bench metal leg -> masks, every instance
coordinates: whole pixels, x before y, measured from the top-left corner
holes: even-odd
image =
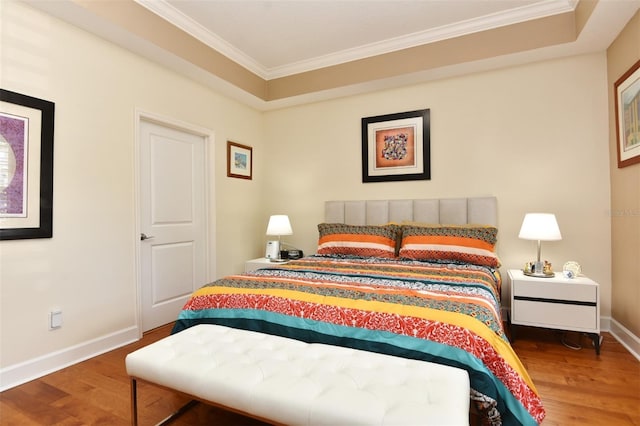
[[[138,426],[138,417],[137,394],[137,380],[132,377],[131,380],[131,426]],[[157,426],[166,425],[170,423],[178,417],[198,403],[198,400],[191,400],[176,411],[157,424],[159,425]]]
[[[131,422],[132,426],[138,426],[137,407],[137,383],[135,378],[131,378]]]
[[[172,414],[160,422],[157,426],[162,426],[170,424],[171,422],[188,410],[197,404],[198,404],[198,400],[191,400],[176,411]]]

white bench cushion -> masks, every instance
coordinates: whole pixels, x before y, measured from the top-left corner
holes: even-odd
[[[293,425],[397,425],[467,425],[469,421],[469,379],[466,371],[447,366],[323,344],[311,344],[271,335],[214,325],[197,325],[131,353],[126,358],[126,368],[130,376],[186,393],[197,398],[278,423]]]

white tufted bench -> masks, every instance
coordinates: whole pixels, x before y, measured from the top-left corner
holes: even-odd
[[[187,394],[198,400],[271,423],[293,425],[469,425],[469,379],[466,371],[436,364],[323,344],[310,344],[291,339],[214,325],[198,325],[137,350],[126,357],[126,370],[131,377],[132,424],[137,425],[137,380],[142,380]]]

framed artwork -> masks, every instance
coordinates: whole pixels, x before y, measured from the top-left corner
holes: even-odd
[[[430,180],[430,109],[421,110],[362,118],[362,182],[368,182]]]
[[[640,163],[640,59],[625,73],[614,83],[615,99],[616,125],[618,164],[618,168],[626,167],[633,164]]]
[[[53,152],[55,103],[6,90],[0,89],[0,240],[52,238],[53,188]]]
[[[231,141],[227,141],[227,176],[232,177],[252,180],[252,147],[236,143]]]

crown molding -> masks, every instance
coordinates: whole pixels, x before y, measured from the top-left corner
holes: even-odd
[[[280,78],[396,51],[491,29],[558,14],[574,11],[578,0],[560,0],[534,3],[501,13],[497,13],[411,34],[326,55],[273,68],[267,68],[174,7],[165,0],[134,0],[134,1],[197,39],[265,80]]]
[[[232,60],[262,78],[267,80],[269,76],[268,70],[252,58],[200,24],[180,11],[164,0],[132,0],[164,19],[168,22],[184,31],[198,40]]]

